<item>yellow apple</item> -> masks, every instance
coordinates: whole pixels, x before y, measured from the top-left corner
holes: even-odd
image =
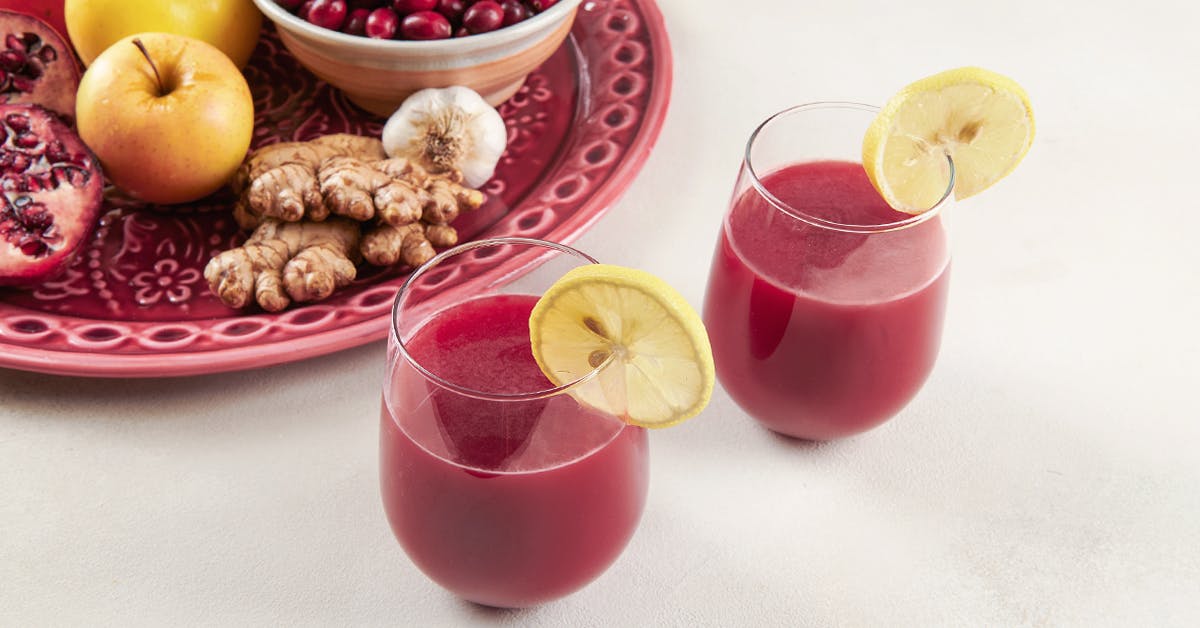
[[[165,32],[189,36],[212,44],[229,56],[239,68],[244,67],[255,47],[260,32],[262,15],[251,0],[66,0],[64,8],[68,35],[85,65],[90,65],[99,54],[121,38],[140,32]]]
[[[150,203],[171,204],[192,201],[212,193],[225,184],[240,165],[250,145],[254,121],[254,103],[245,78],[228,57],[214,46],[189,37],[164,33],[142,33],[119,40],[96,58],[82,77],[76,97],[76,122],[79,135],[98,157],[106,175],[119,188]]]

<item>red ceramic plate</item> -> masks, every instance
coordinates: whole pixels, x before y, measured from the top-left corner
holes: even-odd
[[[182,209],[149,207],[109,197],[97,235],[63,276],[32,291],[0,289],[0,366],[59,374],[122,377],[147,377],[219,372],[290,362],[355,346],[386,337],[392,300],[409,269],[361,269],[356,283],[325,301],[276,313],[231,310],[210,295],[201,271],[213,253],[239,243],[241,237],[229,216],[230,197],[215,197]],[[663,22],[653,0],[613,0],[582,3],[570,38],[500,110],[509,128],[509,145],[493,179],[484,189],[490,199],[480,210],[461,216],[456,224],[463,240],[520,235],[568,243],[590,227],[630,184],[658,136],[670,96],[671,54]],[[340,132],[379,135],[383,120],[360,111],[297,64],[268,27],[246,72],[257,105],[255,146]]]

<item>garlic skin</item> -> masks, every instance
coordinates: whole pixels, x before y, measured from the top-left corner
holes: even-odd
[[[383,147],[389,157],[402,157],[415,161],[431,171],[459,170],[463,173],[465,185],[477,189],[491,178],[507,143],[507,130],[500,113],[472,89],[462,86],[422,89],[408,97],[386,122],[382,132]]]

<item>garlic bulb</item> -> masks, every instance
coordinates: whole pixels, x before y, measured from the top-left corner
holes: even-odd
[[[431,88],[418,91],[407,98],[385,124],[382,134],[383,147],[389,157],[402,157],[413,160],[432,171],[460,170],[468,187],[478,188],[490,179],[507,143],[507,131],[501,115],[475,91],[462,85],[445,88]]]

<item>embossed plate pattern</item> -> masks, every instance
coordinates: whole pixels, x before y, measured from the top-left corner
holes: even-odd
[[[0,289],[0,366],[59,374],[123,377],[171,376],[227,371],[299,360],[380,339],[386,336],[392,297],[409,270],[362,267],[354,284],[321,303],[297,306],[279,314],[230,310],[209,294],[201,273],[210,256],[242,240],[229,215],[230,198],[221,194],[184,208],[149,207],[110,195],[97,233],[63,276],[32,291]],[[628,186],[657,138],[670,99],[671,55],[662,18],[652,0],[595,0],[582,3],[570,38],[500,110],[509,128],[509,148],[485,190],[490,200],[480,210],[462,216],[456,223],[463,240],[510,235],[570,242],[593,224]],[[341,132],[378,135],[384,120],[364,113],[297,65],[268,26],[246,73],[256,99],[256,146]]]

